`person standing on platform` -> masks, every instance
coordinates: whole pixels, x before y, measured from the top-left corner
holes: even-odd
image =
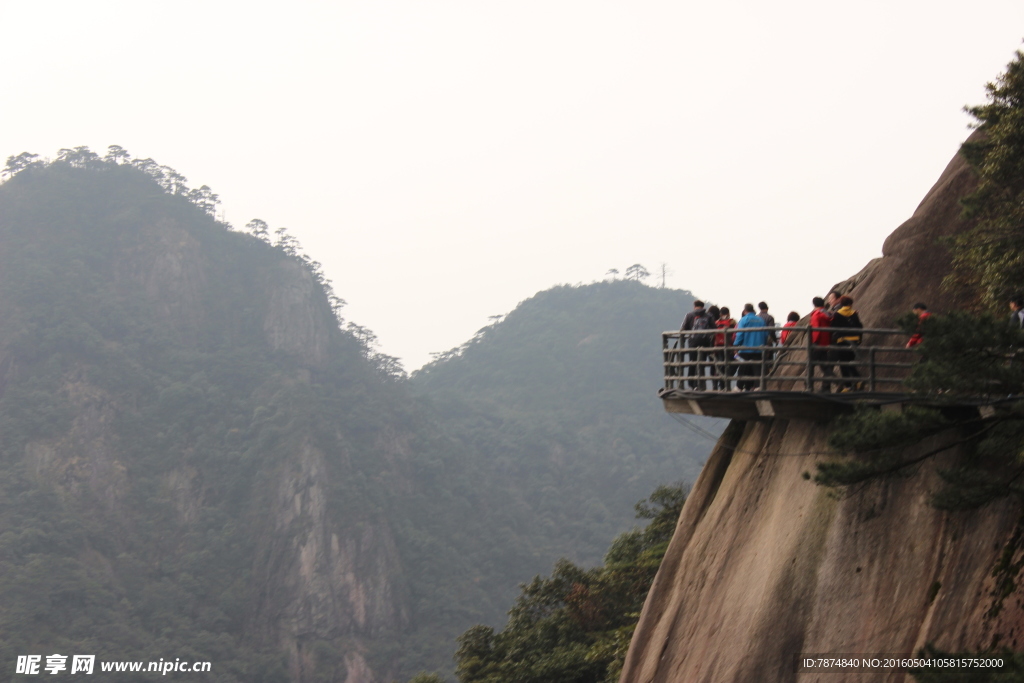
[[[710,351],[705,357],[709,360],[708,369],[711,376],[711,386],[712,390],[717,389],[719,383],[717,377],[718,374],[716,362],[716,352]],[[720,307],[712,305],[707,308],[712,329],[715,327],[720,316]],[[713,339],[717,337],[717,335],[713,335]],[[714,346],[714,340],[711,345]]]
[[[830,333],[833,346],[829,352],[829,361],[838,366],[844,380],[841,391],[845,392],[855,389],[860,376],[856,366],[852,365],[856,358],[856,347],[860,345],[862,337],[861,330],[863,326],[857,313],[853,308],[853,299],[848,296],[842,296],[839,302],[840,306],[834,313],[831,323],[832,332]]]
[[[738,331],[735,335],[735,346],[740,347],[764,347],[768,339],[768,332],[760,328],[764,327],[763,320],[755,313],[753,303],[744,305],[744,314],[737,327]],[[739,377],[750,377],[760,374],[759,369],[761,364],[757,362],[762,360],[764,351],[756,348],[741,348],[737,353],[737,360],[741,362],[738,373]],[[741,391],[750,391],[757,387],[759,382],[741,379],[736,384]]]
[[[790,333],[789,328],[794,327],[800,319],[799,313],[793,310],[787,317],[787,321],[783,327],[782,331],[780,333],[780,345],[784,345]]]
[[[832,367],[828,360],[829,347],[831,340],[830,332],[826,329],[819,329],[811,332],[811,363],[821,369],[823,379],[821,385],[824,392],[830,392],[831,386],[831,380],[833,376]],[[825,300],[820,297],[815,297],[811,300],[814,307],[810,317],[810,328],[831,328],[832,314],[826,306]],[[809,391],[814,391],[814,384],[813,377],[808,377]]]
[[[834,289],[829,291],[824,301],[824,305],[828,312],[832,312],[841,306],[839,302],[841,295],[837,290]]]
[[[729,375],[724,364],[725,358],[725,353],[722,349],[726,344],[726,335],[729,334],[729,347],[733,346],[735,335],[726,331],[736,327],[736,321],[731,318],[729,307],[722,307],[715,325],[719,332],[714,335],[714,346],[716,350],[712,353],[714,360],[718,365],[717,370],[718,379],[714,387],[718,390],[728,390],[730,382]]]
[[[763,301],[758,303],[758,316],[763,320],[763,326],[775,328],[776,324],[774,317],[769,312],[769,308],[767,303]],[[777,342],[777,338],[775,330],[768,331],[768,341],[767,346],[775,346]]]
[[[713,333],[709,331],[704,334],[697,333],[703,330],[711,330],[715,326],[709,314],[704,308],[704,302],[696,300],[692,311],[686,315],[681,327],[681,331],[691,331],[696,333],[685,335],[685,343],[686,347],[694,350],[686,354],[686,361],[691,364],[686,366],[686,377],[699,377],[701,379],[691,379],[688,384],[691,390],[705,391],[704,369],[700,362],[707,362],[708,351],[712,344]]]

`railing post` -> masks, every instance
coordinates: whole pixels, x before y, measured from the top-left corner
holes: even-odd
[[[730,363],[731,357],[729,328],[723,328],[724,346],[724,366],[723,370],[724,374],[724,379],[723,383],[724,391],[729,392],[731,388],[730,381]]]
[[[707,359],[704,351],[705,347],[699,346],[697,352],[697,386],[698,390],[706,389],[706,384],[704,381],[704,372]]]
[[[675,346],[671,354],[673,359],[673,364],[672,373],[673,378],[672,383],[672,388],[681,388],[681,385],[679,381],[679,376],[683,373],[683,369],[678,365],[683,359],[680,349],[683,343],[683,337],[681,332],[676,339]]]
[[[663,382],[666,389],[671,389],[672,380],[670,378],[672,374],[672,367],[670,364],[672,361],[672,355],[669,349],[669,338],[667,334],[663,333]]]
[[[876,388],[875,375],[876,377],[875,356],[875,347],[869,347],[869,392],[875,392]]]
[[[807,361],[806,370],[807,374],[806,387],[806,391],[813,392],[813,374],[812,351],[812,328],[809,324],[806,333],[806,339]]]
[[[770,348],[766,343],[765,347],[761,354],[760,379],[759,387],[762,391],[766,390],[766,363],[768,355],[768,349]],[[769,341],[766,337],[765,342]]]

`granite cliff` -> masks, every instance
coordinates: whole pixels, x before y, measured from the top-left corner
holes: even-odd
[[[773,419],[729,424],[688,497],[666,555],[649,594],[627,656],[621,682],[874,681],[913,680],[905,674],[797,674],[794,661],[797,653],[914,653],[928,642],[946,650],[982,650],[999,645],[1019,650],[1024,642],[1023,593],[1017,588],[994,609],[999,595],[992,569],[1022,529],[1021,504],[1008,498],[972,512],[942,513],[927,503],[938,484],[937,471],[957,455],[955,448],[925,462],[909,476],[882,479],[839,493],[804,478],[820,459],[836,457],[827,444],[827,429],[819,422]],[[836,288],[852,296],[866,326],[889,327],[919,299],[940,313],[957,305],[939,286],[949,267],[949,258],[936,239],[965,229],[958,201],[974,187],[973,173],[958,154],[911,217],[885,240],[882,256]],[[907,454],[924,453],[944,444],[942,435],[913,447]]]
[[[92,652],[102,658],[144,660],[166,655],[212,661],[216,680],[330,680],[369,683],[389,676],[389,667],[367,662],[371,642],[388,634],[393,640],[409,626],[409,599],[391,522],[366,500],[390,488],[382,482],[357,489],[346,481],[387,477],[395,489],[408,488],[401,472],[403,430],[386,414],[378,426],[396,429],[393,439],[360,436],[348,415],[354,404],[381,407],[388,391],[357,341],[339,330],[322,286],[302,262],[248,235],[231,233],[178,196],[168,195],[134,168],[106,164],[87,169],[57,164],[30,169],[2,185],[0,228],[3,314],[0,318],[0,417],[3,427],[5,593],[14,607],[0,623],[6,647],[22,654],[41,648]],[[33,600],[39,602],[28,617],[17,609]]]

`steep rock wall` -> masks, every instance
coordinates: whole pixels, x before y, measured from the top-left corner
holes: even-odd
[[[329,500],[339,477],[364,474],[339,444],[346,442],[343,428],[332,422],[334,437],[277,448],[275,438],[262,438],[258,413],[216,425],[168,421],[170,412],[205,398],[197,387],[209,387],[216,403],[245,405],[255,395],[264,403],[290,383],[308,385],[330,360],[340,365],[364,362],[338,331],[324,291],[304,265],[249,237],[228,233],[205,216],[168,198],[145,208],[123,208],[109,196],[124,189],[112,173],[69,172],[89,190],[74,194],[57,172],[5,186],[0,224],[0,268],[25,270],[0,296],[0,399],[11,386],[23,396],[46,396],[41,404],[62,415],[42,437],[34,434],[17,450],[14,470],[23,472],[30,485],[83,522],[103,542],[94,548],[84,533],[67,532],[83,548],[73,560],[96,570],[93,579],[112,595],[124,595],[124,583],[151,579],[165,557],[181,558],[189,536],[215,527],[208,520],[228,509],[220,502],[236,451],[250,449],[245,457],[268,462],[243,495],[255,511],[221,525],[252,538],[253,550],[240,561],[237,628],[219,633],[243,647],[284,653],[291,682],[371,683],[392,678],[387,664],[368,664],[369,642],[403,630],[410,620],[401,561],[389,523],[370,512],[339,511]],[[201,351],[236,348],[250,343],[246,358],[255,363],[273,351],[277,372],[256,389],[224,378],[190,384],[153,380],[171,363],[189,367],[195,377],[217,371],[198,365]],[[55,275],[62,278],[51,295],[82,291],[103,300],[102,315],[84,319],[97,333],[90,336],[40,323],[39,302],[93,301],[87,297],[29,297]],[[402,473],[408,434],[398,428],[364,447],[363,461],[378,457],[402,488],[411,486]],[[145,622],[146,608],[115,600],[109,608],[123,616],[125,628]],[[41,385],[25,387],[48,361],[54,376]],[[142,447],[131,435],[157,424],[156,436]],[[164,534],[153,534],[148,525],[159,515]],[[201,452],[212,444],[223,461]],[[4,413],[4,427],[23,423]],[[170,402],[164,411],[159,394],[166,389]],[[62,341],[56,354],[50,336]],[[266,431],[282,432],[280,423]]]
[[[259,599],[257,625],[273,640],[279,643],[287,653],[292,681],[315,680],[317,670],[314,646],[320,642],[350,642],[356,645],[343,650],[344,662],[338,672],[345,683],[370,683],[381,678],[370,670],[358,641],[408,624],[408,612],[400,578],[401,561],[389,527],[378,519],[368,518],[355,525],[342,525],[329,513],[326,488],[329,478],[323,453],[308,443],[301,444],[295,458],[277,473],[268,527],[257,554],[256,568]]]
[[[818,460],[830,456],[825,428],[811,421],[771,421],[730,424],[695,484],[646,603],[630,648],[621,679],[622,683],[760,681],[876,681],[913,680],[902,674],[796,674],[797,653],[863,654],[874,653],[910,654],[928,642],[948,650],[980,650],[999,644],[1019,649],[1024,641],[1024,617],[1019,589],[1006,598],[997,614],[993,609],[996,591],[992,569],[1021,522],[1021,505],[1008,499],[972,513],[941,513],[928,505],[928,495],[938,487],[937,471],[957,454],[955,448],[928,460],[907,476],[877,481],[837,494],[806,479]],[[956,304],[939,286],[949,267],[949,258],[936,239],[965,229],[957,201],[974,186],[970,169],[959,155],[952,161],[912,217],[886,240],[882,256],[836,288],[853,296],[866,326],[889,326],[921,299],[934,310],[947,310]],[[907,455],[923,454],[944,445],[941,436],[916,446]]]

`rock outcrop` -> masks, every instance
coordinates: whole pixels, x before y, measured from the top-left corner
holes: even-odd
[[[877,674],[797,673],[797,654],[911,654],[929,642],[945,650],[982,650],[998,645],[1019,649],[1024,641],[1024,617],[1019,590],[1006,597],[998,608],[993,568],[1021,525],[1021,505],[1010,498],[970,513],[943,513],[928,505],[928,496],[938,485],[937,470],[956,456],[955,448],[925,461],[911,476],[881,480],[838,494],[805,478],[819,459],[832,457],[823,425],[799,419],[731,423],[695,484],[641,615],[625,664],[621,683],[791,681],[911,681],[909,674],[881,671]],[[958,200],[972,188],[972,173],[960,156],[953,160],[913,215],[886,240],[882,255],[837,288],[853,296],[866,326],[890,326],[919,299],[940,312],[956,305],[939,285],[949,268],[949,257],[936,240],[964,229]],[[908,455],[923,454],[947,444],[937,440],[916,445]]]

